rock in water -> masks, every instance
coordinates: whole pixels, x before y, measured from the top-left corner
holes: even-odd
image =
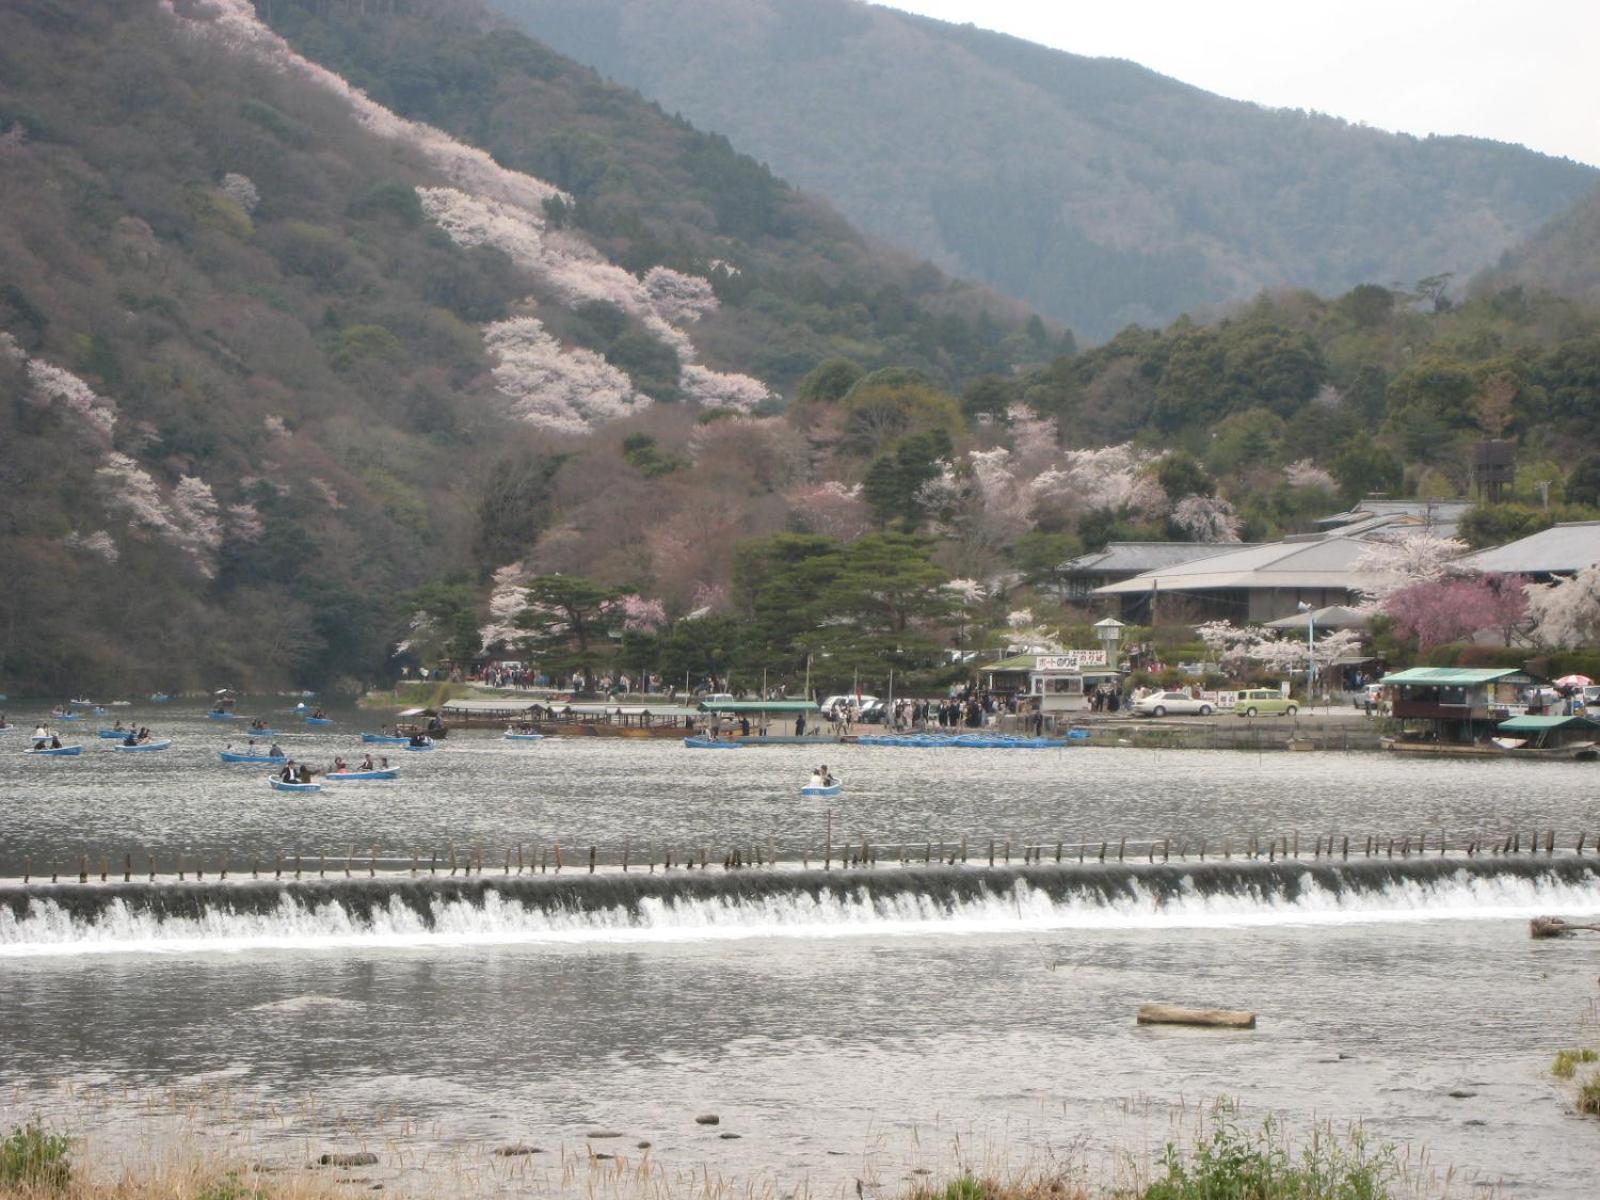
[[[1256,1014],[1242,1010],[1196,1009],[1166,1004],[1144,1004],[1137,1010],[1137,1024],[1170,1024],[1220,1028],[1253,1029],[1256,1025]]]

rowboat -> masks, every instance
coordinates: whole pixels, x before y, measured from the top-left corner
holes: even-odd
[[[398,772],[395,768],[388,769],[376,769],[368,771],[358,770],[350,770],[325,773],[324,778],[329,781],[348,782],[379,780],[392,780],[397,778]]]
[[[131,745],[121,742],[112,745],[112,749],[119,751],[133,752],[148,751],[160,751],[168,749],[172,744],[172,739],[168,738],[138,743]]]
[[[106,729],[100,729],[97,735],[99,739],[113,739],[122,740],[127,737],[128,730]]]
[[[7,723],[3,724],[0,724],[0,735],[12,732],[18,727],[13,723]]]
[[[62,712],[58,714],[52,714],[52,719],[66,722],[79,721],[83,719],[81,713],[69,712]]]
[[[408,740],[402,748],[409,751],[430,751],[435,748],[432,740],[426,739],[419,743],[415,743]]]
[[[331,726],[335,724],[334,719],[311,716],[304,718],[306,726]]]
[[[270,738],[276,736],[275,731],[267,727],[251,727],[244,733],[251,738]]]
[[[242,719],[239,715],[231,711],[214,709],[208,711],[207,715],[209,719],[223,721],[228,721]]]
[[[808,785],[800,788],[800,794],[804,796],[827,797],[840,795],[842,791],[842,783],[837,781],[830,785]]]
[[[368,744],[401,745],[408,744],[410,740],[409,736],[401,735],[392,735],[377,733],[363,732],[360,736],[362,742]]]
[[[286,755],[253,754],[223,750],[219,754],[221,761],[227,763],[240,763],[265,764],[282,763],[286,761]]]
[[[90,699],[83,699],[73,699],[68,702],[70,705],[87,708],[96,707],[96,703]]]
[[[531,741],[544,740],[545,735],[538,733],[522,733],[508,732],[503,735],[504,740],[517,741]]]
[[[159,692],[149,694],[148,700],[153,703],[165,703],[171,700],[170,694]]]
[[[103,706],[95,705],[89,710],[91,715],[102,716],[107,715],[109,710]]]
[[[22,752],[29,755],[52,756],[76,756],[82,754],[82,745],[71,745],[52,748],[37,749],[31,748]]]
[[[268,778],[269,786],[274,790],[288,792],[320,792],[322,785],[318,783],[292,783],[286,782],[274,776]]]
[[[693,736],[683,738],[684,745],[689,748],[706,749],[737,749],[741,747],[741,743],[733,740],[713,739]]]

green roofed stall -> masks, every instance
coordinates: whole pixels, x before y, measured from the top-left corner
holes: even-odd
[[[1379,682],[1384,686],[1395,685],[1454,687],[1469,687],[1491,683],[1525,673],[1515,668],[1476,668],[1417,667],[1384,676]]]

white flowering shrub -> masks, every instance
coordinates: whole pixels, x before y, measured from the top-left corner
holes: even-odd
[[[237,204],[247,213],[253,213],[259,205],[259,192],[254,182],[246,175],[231,172],[224,175],[219,189],[222,193]]]

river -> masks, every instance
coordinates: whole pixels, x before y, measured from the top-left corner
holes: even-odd
[[[694,753],[677,745],[566,739],[519,745],[459,732],[432,754],[391,753],[400,781],[291,797],[268,791],[260,769],[216,762],[229,733],[194,715],[138,712],[177,741],[162,755],[122,755],[91,743],[78,761],[0,755],[0,875],[58,870],[75,882],[0,903],[0,1117],[42,1111],[111,1146],[133,1147],[185,1127],[263,1157],[297,1162],[326,1150],[371,1149],[381,1161],[361,1175],[389,1185],[486,1194],[534,1177],[558,1191],[594,1191],[594,1174],[646,1162],[669,1174],[706,1171],[779,1194],[900,1191],[918,1169],[949,1170],[957,1156],[1105,1162],[1115,1147],[1154,1154],[1170,1126],[1216,1096],[1237,1097],[1250,1120],[1277,1111],[1292,1129],[1365,1118],[1371,1134],[1516,1194],[1589,1197],[1600,1124],[1572,1119],[1570,1093],[1547,1073],[1556,1049],[1580,1042],[1600,969],[1600,938],[1531,942],[1528,915],[1600,913],[1600,876],[1570,853],[1576,832],[1600,828],[1596,768],[1583,764],[1394,760],[1379,754],[1253,754],[1088,748],[1018,751],[827,747]],[[1558,829],[1563,853],[1468,864],[1462,858],[1311,860],[1314,836],[1498,836]],[[1133,1010],[1149,999],[1253,1009],[1261,1023],[1247,1032],[1138,1028]],[[167,876],[180,858],[207,879],[132,888],[76,883],[79,855],[118,866],[124,853]],[[1095,850],[1123,838],[1209,844],[1208,862],[1098,866]],[[359,715],[342,711],[338,728],[284,741],[313,762],[355,751]],[[854,874],[813,872],[831,832],[834,848],[867,840],[884,865]],[[838,801],[802,801],[794,794],[809,766],[823,756],[847,785]],[[1290,864],[1237,861],[1246,840],[1300,834],[1302,859]],[[482,847],[486,878],[426,877],[429,856]],[[934,843],[949,858],[966,837],[970,863],[943,869],[886,862]],[[273,881],[276,861],[328,854],[327,880]],[[724,872],[724,853],[772,846],[785,866]],[[500,875],[516,845],[545,848],[545,875]],[[562,877],[551,874],[548,848],[559,840],[570,854]],[[684,873],[681,856],[705,847],[713,867]],[[547,1152],[507,1160],[489,1151],[516,1142]],[[1044,865],[1020,865],[1027,844],[1047,846]],[[989,839],[1014,859],[987,869]],[[587,846],[597,845],[602,872],[587,877]],[[361,880],[375,845],[380,877]]]

